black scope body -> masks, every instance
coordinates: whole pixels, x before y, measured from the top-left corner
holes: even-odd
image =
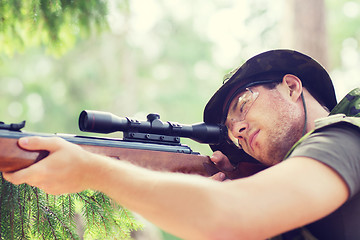
[[[79,119],[79,127],[81,131],[100,133],[110,133],[118,131],[125,132],[133,132],[173,136],[189,138],[200,143],[211,144],[220,144],[224,139],[225,127],[220,125],[201,123],[191,125],[187,125],[170,122],[162,122],[159,115],[154,113],[147,115],[147,121],[142,121],[131,119],[127,117],[120,117],[108,112],[85,110],[81,112]]]

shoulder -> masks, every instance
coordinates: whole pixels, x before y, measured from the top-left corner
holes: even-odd
[[[330,126],[334,126],[338,127],[346,125],[352,126],[354,129],[359,130],[360,130],[360,117],[355,117],[347,116],[344,114],[334,114],[336,115],[331,115],[323,118],[317,119],[315,122],[315,131],[317,131]]]
[[[339,121],[323,126],[319,127],[308,137],[302,141],[296,149],[292,153],[289,157],[307,157],[318,161],[328,166],[338,173],[344,180],[350,190],[351,196],[358,192],[360,188],[360,183],[358,179],[360,179],[360,128],[346,121]]]

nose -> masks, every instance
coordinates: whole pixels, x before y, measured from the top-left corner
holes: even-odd
[[[248,124],[244,121],[236,121],[238,122],[233,122],[229,128],[229,134],[231,134],[233,138],[237,139],[238,140],[243,139],[247,129],[248,129]]]
[[[241,121],[237,123],[234,130],[238,133],[239,136],[242,136],[245,132],[248,127],[248,125],[245,121]]]

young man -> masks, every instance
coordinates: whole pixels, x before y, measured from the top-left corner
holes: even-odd
[[[215,152],[211,159],[225,171],[231,171],[243,161],[259,162],[269,168],[251,176],[232,181],[225,181],[225,174],[219,173],[211,179],[198,176],[150,171],[127,163],[87,152],[77,146],[57,138],[46,139],[37,137],[20,139],[19,143],[23,148],[33,150],[46,149],[51,153],[47,158],[25,169],[12,173],[3,173],[4,177],[15,184],[27,183],[40,188],[51,194],[58,194],[81,191],[89,188],[103,192],[124,206],[140,214],[158,226],[184,239],[264,239],[282,234],[282,240],[300,236],[310,239],[358,239],[360,235],[358,224],[360,220],[360,158],[360,124],[357,119],[340,115],[329,116],[328,109],[340,110],[347,109],[355,115],[359,107],[348,102],[357,98],[347,98],[337,107],[333,87],[329,76],[319,64],[309,57],[295,51],[276,50],[263,53],[252,58],[232,73],[210,100],[205,109],[204,116],[205,122],[225,124],[228,129],[228,141],[212,147]],[[305,133],[311,133],[299,144],[295,144]],[[287,154],[294,144],[299,146]],[[315,121],[322,118],[326,120]]]

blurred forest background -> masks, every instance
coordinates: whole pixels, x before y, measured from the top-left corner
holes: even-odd
[[[27,120],[26,130],[40,132],[82,134],[78,129],[77,122],[79,114],[83,109],[107,111],[122,117],[126,116],[144,120],[149,112],[160,113],[162,120],[189,124],[201,122],[204,106],[222,82],[222,76],[249,58],[263,51],[278,48],[290,48],[305,52],[315,58],[328,69],[334,81],[338,100],[348,91],[359,86],[360,66],[360,2],[356,0],[229,0],[174,0],[170,1],[160,0],[102,0],[77,1],[83,4],[72,10],[76,1],[42,0],[24,1],[16,0],[0,2],[0,107],[0,120],[9,123]],[[211,154],[210,148],[184,138],[183,143],[204,154]]]

